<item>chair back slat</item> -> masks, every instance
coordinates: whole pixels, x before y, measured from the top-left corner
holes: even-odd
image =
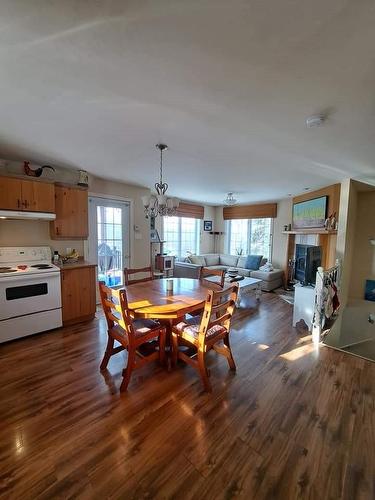
[[[202,267],[200,270],[199,278],[200,280],[205,282],[205,284],[218,284],[222,287],[224,286],[225,272],[224,270],[205,268],[207,267]],[[216,277],[219,278],[214,280],[212,279],[208,279],[211,277]]]
[[[153,271],[150,265],[149,267],[137,268],[124,268],[124,277],[125,285],[127,286],[132,284],[144,282],[148,281],[152,281],[154,277],[153,275]],[[130,276],[135,275],[137,274],[144,274],[148,275],[146,277],[142,276],[141,278],[137,278],[131,279]]]
[[[131,318],[126,295],[126,291],[124,289],[116,290],[107,287],[103,281],[99,281],[99,287],[100,295],[103,309],[109,330],[118,325],[128,334],[130,342],[134,334],[133,323]]]
[[[233,315],[238,294],[238,283],[234,283],[230,287],[222,291],[218,291],[210,290],[207,296],[203,313],[199,329],[199,342],[203,345],[205,342],[205,338],[208,331],[215,325],[222,325],[229,332],[231,320]],[[224,297],[226,300],[222,301]]]

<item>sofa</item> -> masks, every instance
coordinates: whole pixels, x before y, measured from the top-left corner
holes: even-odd
[[[246,268],[246,264],[247,256],[239,256],[224,254],[215,254],[214,253],[190,256],[183,261],[175,261],[174,273],[174,277],[199,278],[201,267],[215,269],[226,270],[231,267],[236,268],[241,276],[256,278],[262,280],[261,289],[264,291],[271,291],[283,285],[283,271],[280,269],[275,269],[271,271],[254,270]],[[264,258],[260,265],[262,266],[268,261]]]

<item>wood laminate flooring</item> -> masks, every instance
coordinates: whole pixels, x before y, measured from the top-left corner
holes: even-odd
[[[100,374],[99,365],[106,343],[105,321],[101,314],[93,322],[0,345],[0,497],[14,499],[95,498],[258,499],[373,499],[375,495],[375,363],[324,347],[316,350],[309,337],[302,337],[291,327],[292,307],[274,294],[264,294],[258,309],[251,297],[244,297],[250,307],[237,310],[233,324],[232,345],[237,365],[235,376],[227,370],[226,360],[213,352],[208,355],[213,387],[213,394],[204,394],[196,371],[181,364],[170,374],[155,363],[135,372],[126,394],[118,393],[126,353],[119,354],[111,360],[107,374]]]

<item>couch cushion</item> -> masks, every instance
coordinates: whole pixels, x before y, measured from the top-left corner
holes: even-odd
[[[226,271],[228,268],[228,266],[218,265],[214,266],[204,266],[208,269],[217,270],[222,270]]]
[[[258,270],[260,266],[263,256],[261,255],[248,255],[246,261],[245,267],[248,269],[254,270]]]
[[[195,255],[190,255],[189,257],[189,261],[194,264],[204,266],[206,266],[206,261],[204,257],[203,256]]]
[[[243,256],[240,256],[237,263],[237,267],[240,268],[246,268],[246,264],[247,256],[245,255],[241,255]]]
[[[206,266],[215,266],[220,264],[220,259],[219,254],[202,254],[202,257],[204,257],[206,262]]]
[[[236,267],[238,262],[238,256],[228,255],[224,254],[220,254],[220,265],[222,265],[230,267]]]
[[[269,272],[267,272],[256,270],[251,271],[250,276],[254,278],[261,279],[264,281],[268,281],[281,280],[283,273],[283,271],[279,269],[280,270],[276,270]]]

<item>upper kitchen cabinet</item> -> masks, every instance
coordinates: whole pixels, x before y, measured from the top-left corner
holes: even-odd
[[[33,181],[23,180],[15,178],[0,177],[0,209],[9,210],[45,212],[49,212],[53,213],[55,210],[54,185],[48,183]]]
[[[22,181],[19,179],[14,178],[0,177],[0,209],[9,210],[22,210],[22,193],[21,189]]]
[[[55,192],[54,185],[49,183],[21,180],[22,188],[21,186],[22,194],[22,210],[40,212],[48,212],[55,213]]]
[[[65,186],[55,185],[55,203],[56,219],[50,223],[50,231],[52,239],[84,239],[88,237],[88,195],[87,190],[79,188]]]

